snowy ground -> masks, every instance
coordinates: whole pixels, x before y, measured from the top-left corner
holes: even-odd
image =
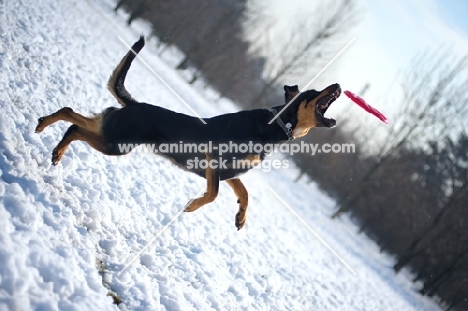
[[[157,156],[139,153],[117,158],[103,156],[83,143],[73,142],[58,167],[51,166],[50,155],[68,125],[63,123],[55,124],[39,135],[34,133],[37,118],[67,106],[82,114],[89,114],[117,104],[105,87],[108,76],[127,50],[117,36],[131,44],[146,27],[140,22],[130,30],[121,18],[110,11],[112,3],[103,1],[0,0],[0,278],[0,310],[213,310],[439,310],[433,302],[419,296],[406,276],[393,276],[391,259],[378,253],[377,247],[365,237],[356,234],[356,229],[348,220],[334,221],[328,219],[334,202],[319,192],[316,186],[293,183],[296,170],[264,172],[252,171],[242,178],[250,194],[250,211],[246,227],[237,233],[234,223],[237,204],[231,189],[223,183],[217,200],[194,213],[183,214],[123,272],[118,272],[206,185],[203,179],[179,170]],[[231,104],[216,105],[205,99],[155,54],[155,48],[149,43],[140,54],[200,115],[206,117],[237,109]],[[191,113],[142,63],[136,60],[127,78],[127,86],[135,98],[185,113]],[[270,186],[298,212],[317,233],[357,272],[357,277],[348,269],[269,191]],[[123,302],[117,307],[108,293],[110,288]]]

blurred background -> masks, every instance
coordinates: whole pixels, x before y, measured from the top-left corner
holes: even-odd
[[[420,294],[436,297],[446,310],[468,310],[468,69],[468,0],[406,0],[384,1],[358,0],[309,1],[303,0],[276,1],[256,0],[118,0],[115,10],[126,17],[128,25],[140,18],[152,24],[152,38],[162,59],[169,50],[180,50],[180,59],[169,61],[190,83],[202,87],[207,84],[218,91],[213,104],[221,105],[223,97],[230,99],[243,109],[252,109],[277,105],[283,102],[283,84],[305,86],[354,36],[356,41],[310,86],[316,90],[338,81],[342,87],[358,94],[389,117],[390,125],[384,125],[342,96],[327,113],[327,117],[337,118],[337,129],[317,129],[303,139],[310,143],[355,143],[357,152],[350,154],[298,154],[292,158],[300,169],[296,182],[315,182],[338,202],[333,219],[348,212],[362,233],[377,241],[381,251],[395,256],[395,274],[404,268],[413,272],[414,281],[420,284]]]

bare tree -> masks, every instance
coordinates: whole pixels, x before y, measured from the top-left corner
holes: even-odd
[[[464,70],[468,63],[468,55],[458,59],[451,57],[445,52],[438,51],[433,54],[425,54],[419,57],[411,69],[403,86],[403,92],[402,107],[399,114],[394,117],[395,122],[389,126],[389,130],[377,156],[375,163],[362,177],[359,185],[354,192],[347,195],[348,199],[344,200],[332,217],[334,218],[347,211],[351,208],[372,176],[400,147],[407,143],[416,144],[430,140],[435,140],[454,131],[452,125],[454,119],[463,120],[463,116],[468,114],[468,94],[468,78]]]
[[[331,55],[336,52],[336,46],[355,22],[356,4],[355,0],[336,0],[333,2],[328,1],[322,3],[317,9],[315,14],[308,14],[303,18],[298,16],[294,22],[297,27],[287,34],[283,33],[280,38],[269,40],[268,34],[263,40],[257,40],[259,45],[267,45],[266,48],[276,51],[276,55],[272,55],[264,74],[265,78],[265,83],[252,100],[254,103],[260,101],[268,91],[280,81],[293,76],[299,76],[305,73],[310,68],[318,65],[325,60],[325,55]],[[262,49],[256,46],[253,50],[258,52]],[[268,45],[273,40],[275,44]],[[267,27],[263,32],[268,33]]]
[[[394,267],[397,272],[404,266],[408,264],[414,258],[421,255],[428,246],[434,242],[434,238],[440,239],[453,232],[454,228],[451,222],[445,223],[443,221],[446,216],[452,217],[453,210],[459,208],[460,203],[465,197],[468,192],[468,171],[465,167],[468,163],[468,154],[456,154],[460,151],[465,149],[464,145],[465,141],[462,137],[456,146],[449,141],[445,154],[439,156],[438,162],[444,159],[447,164],[443,169],[445,171],[440,175],[445,176],[440,187],[445,194],[446,200],[442,201],[442,205],[438,207],[430,223],[425,226],[413,239],[409,245],[402,253]]]

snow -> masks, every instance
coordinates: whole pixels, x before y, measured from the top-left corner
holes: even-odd
[[[131,45],[141,33],[149,34],[149,26],[140,21],[127,28],[121,14],[112,13],[113,3],[100,0],[80,1],[56,1],[0,0],[0,86],[0,246],[0,310],[348,310],[439,310],[434,302],[418,295],[407,275],[393,275],[391,257],[378,253],[377,245],[357,232],[357,228],[347,219],[332,221],[329,217],[335,202],[319,191],[316,185],[292,182],[297,174],[296,169],[266,172],[253,170],[242,178],[250,194],[250,208],[246,227],[238,232],[233,224],[238,205],[231,189],[222,182],[218,200],[193,213],[182,213],[159,237],[153,239],[183,208],[185,204],[205,187],[204,179],[180,170],[161,158],[150,154],[132,154],[122,157],[106,157],[81,142],[72,143],[58,167],[51,166],[51,152],[68,126],[62,122],[53,125],[39,135],[33,132],[39,118],[68,105],[85,116],[117,104],[106,88],[107,78],[127,50],[118,37]],[[166,60],[157,57],[157,50],[151,40],[141,53],[142,58],[188,103],[203,117],[234,111],[236,106],[225,99],[218,104],[212,103],[213,91],[202,92],[202,87],[192,88],[169,64],[179,53],[169,48],[163,55]],[[135,61],[127,77],[127,87],[134,98],[184,113],[191,113],[140,61]],[[357,272],[357,276],[344,266],[271,192],[270,187],[277,193]],[[123,301],[119,306],[114,304],[109,289]],[[140,250],[144,250],[126,270],[122,270]],[[152,238],[155,242],[143,249]]]

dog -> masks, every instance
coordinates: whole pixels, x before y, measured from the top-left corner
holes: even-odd
[[[210,165],[205,167],[189,165],[194,159],[198,160],[203,159],[210,163],[220,155],[218,147],[222,144],[280,144],[306,135],[312,127],[335,127],[336,120],[325,118],[324,114],[332,103],[339,97],[341,90],[339,84],[333,84],[321,91],[310,90],[299,92],[298,86],[284,86],[285,96],[285,104],[276,106],[271,109],[258,109],[226,114],[204,119],[206,125],[197,118],[135,100],[124,87],[126,75],[134,59],[144,46],[144,39],[142,35],[123,58],[113,72],[108,82],[109,91],[123,107],[119,108],[111,107],[92,117],[85,117],[75,112],[70,107],[65,107],[50,115],[39,118],[36,132],[40,133],[48,126],[60,120],[72,123],[52,153],[52,164],[57,166],[71,142],[76,140],[88,143],[91,147],[104,154],[118,156],[129,153],[133,147],[122,150],[121,145],[136,146],[140,144],[152,144],[158,146],[165,144],[211,144],[211,150],[191,150],[187,152],[156,152],[185,170],[192,172],[206,179],[207,189],[203,196],[190,200],[184,212],[192,212],[204,205],[214,201],[217,196],[220,181],[225,181],[233,190],[238,200],[239,209],[235,217],[235,225],[239,231],[246,224],[248,203],[248,193],[238,176],[262,161],[266,155],[265,151],[254,152],[250,150],[244,152],[231,150],[222,155],[223,166],[214,166]],[[234,162],[240,158],[249,164],[238,168]],[[270,122],[280,111],[281,113],[274,122]]]

